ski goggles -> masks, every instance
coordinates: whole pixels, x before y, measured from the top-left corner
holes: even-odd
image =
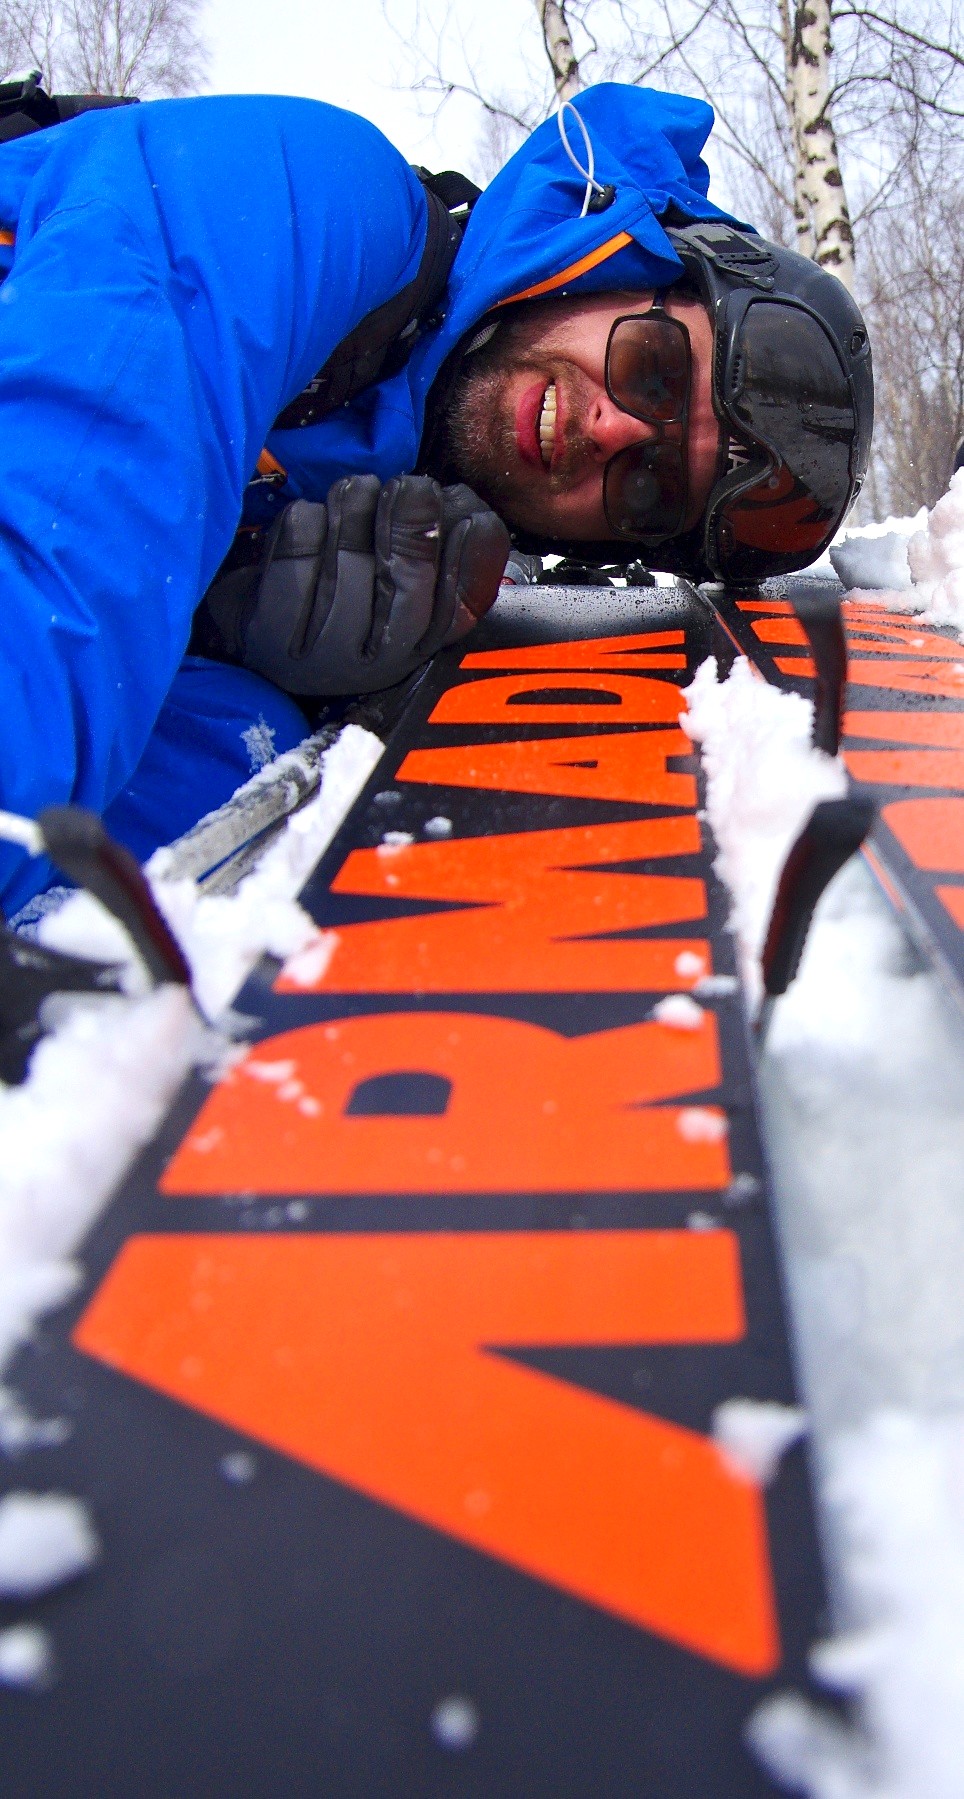
[[[749,583],[808,564],[820,555],[834,535],[841,516],[841,498],[853,492],[852,466],[857,420],[851,380],[822,322],[801,303],[741,293],[732,294],[717,320],[713,399],[724,427],[736,440],[737,453],[710,494],[704,517],[704,548],[707,564],[724,581]]]
[[[691,377],[691,353],[688,333],[681,323],[669,315],[658,299],[646,313],[623,315],[614,320],[608,339],[605,360],[605,387],[613,403],[629,415],[657,428],[656,438],[619,450],[605,465],[603,480],[603,508],[608,525],[616,535],[638,541],[648,539],[659,541],[683,530],[688,504],[687,433]]]

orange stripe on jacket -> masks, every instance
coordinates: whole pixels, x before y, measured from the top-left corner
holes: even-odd
[[[629,233],[621,232],[588,254],[553,277],[510,296],[498,303],[501,306],[537,297],[557,289],[570,280],[575,280],[634,241]]]
[[[0,229],[0,246],[13,246],[15,242],[15,234],[12,230],[4,229]]]

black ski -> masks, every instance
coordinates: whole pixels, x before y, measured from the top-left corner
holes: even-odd
[[[460,655],[441,657],[414,692],[374,777],[308,884],[303,902],[336,937],[327,963],[261,966],[237,1004],[252,1020],[253,1049],[218,1087],[193,1082],[84,1249],[84,1291],[19,1357],[9,1379],[37,1412],[74,1415],[74,1436],[4,1467],[5,1485],[81,1492],[93,1506],[106,1548],[101,1567],[25,1611],[53,1630],[62,1678],[43,1698],[3,1693],[5,1799],[311,1795],[371,1799],[601,1799],[741,1799],[775,1790],[743,1745],[745,1719],[774,1687],[807,1686],[806,1650],[827,1624],[805,1450],[795,1446],[766,1490],[724,1460],[712,1437],[713,1410],[727,1398],[797,1403],[755,1099],[752,1052],[725,925],[728,908],[700,822],[697,762],[677,724],[680,687],[728,641],[702,602],[682,590],[516,590]]]

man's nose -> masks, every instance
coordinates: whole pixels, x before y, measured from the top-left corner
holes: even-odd
[[[616,405],[604,390],[594,403],[587,424],[587,437],[598,462],[606,462],[615,454],[632,445],[652,440],[658,435],[657,426],[635,418]]]

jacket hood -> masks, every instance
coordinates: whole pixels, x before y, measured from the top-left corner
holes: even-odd
[[[666,287],[681,277],[684,269],[664,230],[663,220],[723,219],[738,222],[708,201],[709,171],[700,154],[714,122],[712,109],[701,100],[608,82],[583,91],[574,101],[594,147],[594,180],[613,193],[604,209],[581,215],[587,184],[568,159],[555,115],[536,129],[482,194],[471,215],[450,278],[442,326],[419,344],[408,367],[413,399],[424,408],[431,384],[449,355],[485,314],[509,300],[625,289]],[[574,152],[585,166],[586,152],[578,126],[570,118],[566,128]]]

